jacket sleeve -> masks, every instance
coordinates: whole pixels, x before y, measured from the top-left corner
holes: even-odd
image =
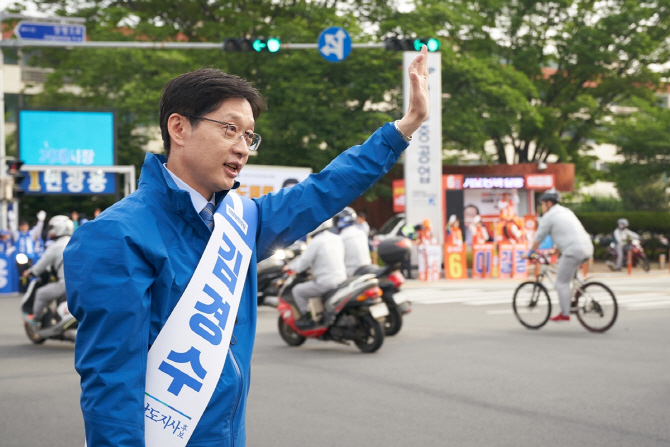
[[[81,378],[81,406],[85,423],[87,446],[144,447],[144,386],[149,334],[150,288],[153,281],[153,268],[138,241],[137,230],[112,219],[97,219],[82,226],[75,232],[64,253],[64,266],[68,305],[79,324],[75,347],[75,367]]]
[[[274,248],[289,245],[340,211],[368,189],[387,173],[408,145],[399,135],[392,123],[388,123],[379,129],[363,144],[352,147],[341,154],[320,172],[310,175],[307,179],[291,188],[284,188],[255,200],[259,210],[259,221],[257,237],[257,251],[260,261],[270,255]]]

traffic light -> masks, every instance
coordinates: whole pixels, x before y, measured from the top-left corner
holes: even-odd
[[[21,160],[8,159],[6,160],[7,170],[7,175],[6,182],[4,186],[4,198],[7,200],[17,200],[22,198],[25,192],[20,186],[26,175],[20,171],[23,164]]]
[[[439,50],[440,46],[440,41],[435,38],[407,38],[391,37],[385,39],[384,44],[385,51],[420,51],[423,45],[426,45],[429,52],[434,52]]]
[[[269,38],[254,37],[250,38],[226,38],[223,43],[223,50],[227,52],[269,52],[274,53],[279,51],[281,47],[281,40],[274,37]]]

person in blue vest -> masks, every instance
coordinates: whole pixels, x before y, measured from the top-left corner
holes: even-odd
[[[46,212],[40,210],[37,214],[38,221],[36,225],[31,228],[29,222],[26,220],[22,220],[19,225],[18,230],[13,231],[13,235],[14,243],[17,249],[17,253],[22,253],[26,255],[32,263],[36,261],[35,246],[37,239],[41,239],[41,235],[44,225],[44,221],[46,217]]]
[[[64,253],[65,278],[69,310],[79,322],[75,351],[75,367],[81,378],[81,404],[88,446],[137,447],[147,445],[145,435],[154,429],[158,415],[145,402],[148,357],[155,344],[159,345],[164,331],[173,334],[165,323],[181,317],[172,313],[182,299],[188,300],[187,286],[202,263],[208,262],[207,253],[218,255],[216,275],[231,267],[224,260],[240,259],[236,246],[217,252],[204,251],[219,228],[210,211],[216,209],[218,223],[237,232],[252,227],[243,220],[232,227],[228,218],[238,216],[233,205],[237,201],[255,210],[252,253],[246,275],[225,274],[226,280],[242,285],[239,304],[223,370],[207,393],[207,405],[196,424],[169,425],[169,433],[188,438],[188,445],[202,447],[246,446],[245,418],[251,373],[250,366],[256,329],[257,283],[256,263],[308,233],[348,205],[381,178],[398,159],[429,114],[427,51],[425,46],[408,68],[411,87],[408,111],[399,121],[384,124],[362,144],[347,149],[321,171],[295,185],[251,200],[232,193],[240,185],[236,179],[252,151],[260,150],[261,136],[254,132],[257,119],[266,106],[263,97],[247,80],[210,68],[196,70],[169,81],[162,92],[159,108],[159,120],[166,156],[147,153],[136,191],[75,231]],[[198,361],[198,351],[174,352],[160,378],[170,381],[173,396],[183,393],[200,401],[199,385],[212,378]],[[210,317],[199,312],[198,324],[215,325],[213,318],[223,318],[220,312]],[[201,312],[222,302],[210,294],[215,303],[197,303]],[[188,331],[175,337],[192,336]],[[200,326],[191,329],[202,335]],[[216,335],[218,326],[209,326]]]
[[[18,230],[14,227],[12,234],[13,239],[16,250],[15,254],[25,254],[28,259],[27,264],[17,265],[17,269],[19,289],[21,293],[25,292],[28,283],[23,276],[23,272],[37,262],[43,252],[42,248],[43,244],[41,237],[42,231],[44,227],[44,222],[46,215],[46,211],[39,211],[37,214],[37,224],[32,228],[27,220],[23,220],[19,223]]]

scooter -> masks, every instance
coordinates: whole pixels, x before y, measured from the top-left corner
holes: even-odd
[[[278,326],[280,336],[289,346],[300,346],[309,338],[326,341],[330,340],[346,344],[352,341],[364,353],[376,352],[382,345],[384,338],[384,330],[380,322],[388,315],[388,308],[380,297],[382,293],[377,278],[373,275],[356,276],[347,280],[335,289],[322,297],[310,299],[311,312],[316,324],[314,328],[302,330],[294,324],[300,315],[292,294],[293,286],[310,279],[306,273],[296,274],[291,271],[280,292],[277,309],[279,313]]]
[[[623,251],[624,259],[623,264],[626,265],[627,261],[627,253],[630,249],[632,252],[632,266],[635,267],[639,265],[646,271],[650,271],[650,264],[643,247],[638,239],[632,239],[630,243],[625,245]],[[607,248],[608,257],[606,264],[612,271],[616,271],[616,262],[617,258],[616,247],[616,242],[612,241]]]
[[[275,251],[273,255],[257,264],[257,304],[276,307],[278,303],[279,290],[287,276],[282,268],[292,259],[301,254],[305,247],[304,242],[298,241],[285,249],[279,249]]]
[[[68,312],[66,297],[64,296],[54,302],[50,303],[40,320],[42,325],[38,328],[23,320],[26,335],[34,344],[42,344],[48,339],[62,340],[74,342],[76,338],[78,323],[76,319]],[[21,310],[23,314],[31,314],[33,309],[33,304],[37,290],[42,286],[51,281],[51,272],[47,271],[38,277],[32,277],[29,282],[26,291],[21,300]]]
[[[386,336],[393,336],[400,331],[403,321],[403,316],[411,312],[411,302],[400,291],[401,285],[405,282],[405,278],[401,273],[400,268],[403,261],[410,254],[411,241],[404,237],[393,237],[380,242],[377,249],[379,258],[384,262],[385,266],[370,265],[362,266],[356,270],[355,275],[373,274],[379,279],[379,287],[383,290],[382,299],[387,305],[389,312],[383,323]]]

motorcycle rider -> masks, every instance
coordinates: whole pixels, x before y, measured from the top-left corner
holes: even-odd
[[[74,229],[73,221],[68,217],[61,214],[50,219],[48,228],[47,237],[55,241],[46,249],[44,254],[36,264],[24,271],[23,276],[27,277],[31,274],[35,276],[39,276],[49,268],[57,275],[57,281],[48,283],[37,289],[33,306],[33,314],[24,316],[25,320],[36,328],[40,327],[42,314],[51,301],[65,297],[66,293],[63,268],[63,252],[70,239]]]
[[[309,329],[315,327],[316,323],[309,313],[309,298],[318,297],[334,289],[346,279],[347,275],[344,260],[344,243],[340,237],[328,230],[333,227],[333,219],[328,219],[309,234],[311,239],[302,255],[292,260],[286,268],[299,273],[311,269],[312,279],[295,286],[292,291],[295,302],[302,317],[296,321],[296,326],[300,329]]]
[[[561,253],[558,263],[555,285],[559,298],[560,308],[560,313],[550,320],[557,322],[570,320],[570,284],[580,265],[593,255],[593,245],[589,235],[573,212],[560,204],[561,197],[559,192],[552,189],[542,194],[539,199],[543,214],[538,227],[532,247],[528,257],[532,257],[547,235],[551,235],[555,245]]]
[[[371,265],[371,258],[368,243],[367,234],[356,225],[357,219],[357,214],[351,207],[347,207],[335,216],[340,237],[344,245],[344,258],[347,276],[353,276],[356,270],[362,266]]]
[[[640,240],[640,235],[627,228],[629,224],[628,220],[624,218],[620,218],[617,222],[617,228],[613,231],[613,236],[616,243],[616,250],[617,256],[616,267],[616,271],[621,271],[624,255],[624,249],[629,240],[635,239]]]

